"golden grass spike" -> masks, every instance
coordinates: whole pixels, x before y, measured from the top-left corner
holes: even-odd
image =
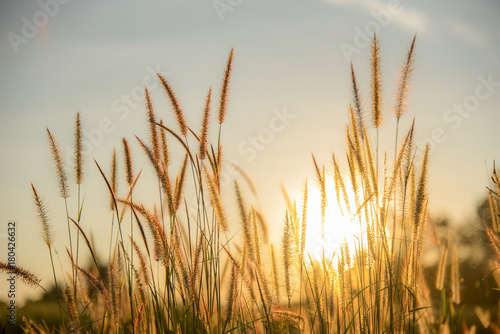
[[[170,157],[167,141],[166,136],[166,130],[162,127],[163,125],[163,121],[161,120],[160,119],[160,123],[162,126],[160,126],[160,136],[163,160],[162,161],[164,170],[167,171],[168,169]]]
[[[269,234],[266,220],[264,216],[261,212],[256,210],[255,212],[257,219],[260,223],[260,225],[264,242],[265,243],[267,244],[269,240]]]
[[[381,105],[382,105],[381,98],[381,85],[380,64],[379,45],[376,33],[374,33],[372,45],[372,50],[371,67],[372,73],[371,77],[372,81],[372,106],[373,124],[375,128],[379,128],[382,124],[382,120]]]
[[[110,184],[114,194],[118,193],[117,192],[118,179],[117,176],[117,159],[116,148],[114,148],[113,151],[112,155],[111,168],[111,182]],[[113,197],[112,197],[110,201],[110,209],[113,210],[115,209],[114,205],[115,205]]]
[[[452,249],[451,258],[451,265],[450,272],[451,280],[450,278],[451,288],[451,298],[450,300],[456,304],[460,304],[460,290],[459,285],[460,281],[459,276],[459,265],[457,253],[457,249],[456,245],[453,245]]]
[[[300,266],[300,270],[302,270],[302,265],[304,262],[303,258],[304,256],[306,241],[307,222],[308,194],[308,186],[307,179],[304,186],[303,196],[302,215],[301,222],[300,243],[299,254]]]
[[[173,201],[174,199],[174,208],[176,212],[179,208],[183,191],[187,165],[188,160],[188,156],[186,153],[184,160],[182,164],[181,169],[177,178],[175,187],[174,196]]]
[[[153,152],[154,157],[156,162],[159,162],[160,158],[160,153],[158,135],[155,123],[156,123],[156,118],[153,106],[149,92],[147,88],[145,88],[145,93],[147,113],[151,139],[151,145]]]
[[[283,257],[283,266],[285,285],[285,290],[287,295],[288,301],[288,306],[291,307],[292,289],[292,285],[291,281],[292,277],[293,257],[293,248],[292,250],[293,238],[291,224],[289,217],[288,210],[285,217],[285,224],[284,228],[282,241]]]
[[[133,183],[134,179],[133,171],[133,167],[130,148],[129,144],[126,138],[122,139],[123,146],[125,163],[126,175],[126,181],[129,187],[131,187]]]
[[[31,182],[37,214],[40,220],[42,228],[41,233],[44,241],[50,249],[52,245],[52,237],[51,230],[50,226],[48,222],[48,217],[45,206],[32,183]]]
[[[109,295],[109,294],[103,283],[101,279],[99,279],[94,275],[90,272],[78,266],[75,266],[83,275],[87,281],[89,283],[101,294],[104,299],[104,300],[108,307],[111,307],[111,301]]]
[[[407,59],[405,64],[402,68],[397,97],[395,109],[395,114],[398,120],[406,110],[408,90],[409,90],[409,85],[411,74],[413,70],[414,56],[414,49],[416,38],[416,33],[415,35],[407,55]]]
[[[497,199],[494,197],[496,196],[493,191],[489,191],[488,196],[489,205],[490,211],[491,225],[492,229],[496,232],[500,232],[500,223],[499,208],[497,205]]]
[[[76,115],[75,128],[75,163],[76,183],[81,185],[83,176],[83,170],[82,147],[82,130],[80,117],[80,113],[78,111]]]
[[[61,197],[65,198],[69,197],[68,190],[67,179],[60,151],[55,139],[47,127],[46,129],[48,136],[55,167],[56,169],[56,173],[58,180]]]
[[[446,243],[442,243],[441,247],[440,248],[440,258],[438,264],[438,269],[436,279],[436,289],[441,290],[443,289],[444,281],[446,270],[448,254],[448,244],[449,240],[447,240]]]
[[[357,125],[358,133],[361,137],[361,140],[363,140],[363,135],[360,131],[364,126],[364,117],[362,109],[362,102],[361,97],[359,93],[357,82],[352,62],[351,63],[351,73],[353,89],[354,105],[354,110],[356,114]]]
[[[0,272],[5,272],[11,275],[15,275],[17,277],[21,278],[23,282],[30,286],[34,287],[39,286],[39,284],[41,280],[39,278],[29,271],[18,266],[3,262],[0,262]]]
[[[47,332],[43,329],[38,326],[32,319],[28,320],[24,315],[23,317],[23,321],[25,324],[27,328],[23,328],[23,330],[26,334],[27,333],[29,329],[29,333],[31,334],[46,334]]]
[[[234,262],[232,265],[230,280],[229,291],[227,298],[226,311],[226,325],[232,321],[233,317],[236,312],[235,308],[237,303],[237,299],[239,282],[239,278],[237,266]]]
[[[70,332],[73,333],[80,333],[80,321],[78,311],[76,307],[75,299],[74,299],[72,295],[71,290],[68,286],[64,290],[64,294],[66,301],[67,306],[68,306],[70,322]]]
[[[206,249],[206,245],[204,241],[204,237],[202,233],[200,233],[196,247],[195,251],[195,255],[192,266],[193,266],[192,272],[191,275],[191,283],[193,292],[193,296],[195,296],[197,291],[196,286],[197,279],[200,274],[200,270],[199,270],[201,262],[202,254],[202,250]],[[195,302],[195,300],[192,301]]]
[[[426,193],[427,179],[427,170],[429,149],[429,145],[427,143],[423,154],[421,170],[419,181],[416,194],[415,213],[414,219],[414,223],[415,223],[417,227],[421,220],[425,201],[427,197]]]
[[[345,184],[344,179],[340,170],[335,154],[332,154],[333,172],[333,176],[335,183],[336,193],[338,205],[340,209],[341,212],[343,212],[342,206],[340,198],[340,191],[342,192],[342,196],[345,204],[345,208],[346,208],[348,214],[350,214],[351,210],[350,205],[350,201],[347,194],[347,189]]]
[[[496,254],[498,258],[499,260],[500,258],[500,238],[492,229],[487,226],[486,227],[486,231],[487,235]]]
[[[168,170],[162,170],[159,165],[154,159],[153,153],[149,147],[139,138],[136,135],[136,138],[140,144],[147,156],[150,162],[155,170],[157,177],[160,181],[163,190],[167,198],[167,200],[169,215],[172,216],[174,215],[173,192],[168,174]]]
[[[219,189],[216,183],[215,177],[210,174],[207,168],[204,163],[203,168],[205,173],[205,177],[208,185],[212,204],[214,208],[217,218],[217,224],[218,228],[222,231],[227,231],[227,222],[222,203],[220,196]]]
[[[139,259],[141,270],[145,284],[148,285],[150,284],[150,278],[147,264],[144,255],[142,251],[135,241],[130,236],[130,239],[134,248]]]
[[[271,242],[270,248],[271,256],[272,270],[272,274],[273,282],[277,299],[278,303],[279,303],[280,296],[280,292],[279,275],[277,261],[275,252],[274,247],[274,246]]]
[[[142,282],[140,278],[140,275],[137,269],[132,265],[131,264],[131,269],[132,269],[135,281],[136,282],[139,293],[141,305],[144,305],[146,302],[146,295]]]
[[[117,329],[119,325],[119,321],[120,289],[118,279],[118,272],[115,260],[112,260],[108,265],[109,284],[108,288],[110,292],[111,296],[111,317]]]
[[[250,222],[253,232],[254,252],[255,250],[254,259],[256,264],[259,269],[263,269],[262,256],[262,245],[260,236],[259,227],[257,223],[255,208],[252,206],[250,210],[250,217],[249,222]]]
[[[159,73],[157,73],[157,75],[161,82],[168,96],[173,108],[178,124],[182,137],[187,135],[187,128],[184,116],[182,110],[178,101],[171,87],[165,77]]]
[[[251,228],[247,213],[245,207],[244,201],[238,184],[236,181],[234,182],[235,188],[236,198],[244,234],[244,241],[248,246],[249,253],[251,258],[253,258],[254,254],[253,246],[252,241]]]
[[[411,131],[410,131],[405,138],[399,149],[398,153],[396,157],[390,179],[384,193],[384,201],[390,200],[396,186],[399,176],[400,178],[401,167],[404,156],[408,143],[410,137]]]
[[[117,200],[122,203],[123,203],[132,207],[136,210],[145,218],[148,224],[152,237],[153,235],[155,260],[157,261],[161,260],[166,267],[168,264],[168,256],[167,251],[168,247],[164,230],[162,226],[159,222],[156,214],[152,213],[143,206],[142,204],[140,205],[123,200]]]
[[[321,171],[315,159],[314,155],[312,156],[317,176],[317,180],[320,187],[321,203],[321,222],[322,238],[324,239],[325,236],[324,231],[324,227],[326,216],[326,210],[328,203],[327,204],[326,183],[326,177],[324,165]]]
[[[227,99],[228,94],[229,84],[231,74],[232,64],[234,51],[235,50],[231,49],[229,55],[227,63],[223,82],[221,92],[218,119],[219,124],[222,124],[224,122],[226,113]]]
[[[200,147],[199,152],[200,160],[204,160],[206,153],[207,140],[208,130],[210,111],[211,96],[212,92],[211,87],[207,95],[205,107],[203,116],[202,125],[200,136]]]
[[[376,199],[378,199],[378,177],[372,150],[370,141],[367,133],[366,128],[363,128],[363,132],[366,139],[364,142],[364,147],[366,155],[366,170],[367,168],[370,176],[366,178],[370,182],[371,190],[373,192]]]

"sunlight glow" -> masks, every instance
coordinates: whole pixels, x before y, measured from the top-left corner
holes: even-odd
[[[306,237],[306,259],[310,256],[312,260],[321,261],[324,254],[326,260],[333,260],[335,264],[341,251],[341,245],[346,242],[351,254],[354,254],[355,249],[359,249],[359,239],[366,239],[365,232],[365,226],[360,227],[359,219],[355,219],[348,213],[344,203],[342,201],[342,212],[338,205],[336,196],[335,185],[331,177],[327,177],[326,187],[327,201],[327,206],[325,211],[324,238],[323,237],[321,219],[321,192],[320,187],[317,183],[309,185]],[[346,185],[348,195],[350,202],[354,204],[354,196],[349,186]]]

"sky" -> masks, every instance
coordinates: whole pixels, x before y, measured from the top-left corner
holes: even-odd
[[[16,263],[35,272],[46,282],[51,282],[50,260],[41,236],[29,182],[34,184],[46,204],[55,237],[56,262],[65,262],[65,205],[59,195],[45,128],[49,128],[59,144],[72,183],[69,211],[75,212],[76,198],[71,154],[75,113],[81,111],[85,144],[84,183],[81,190],[85,201],[83,221],[101,253],[107,249],[111,220],[105,186],[92,159],[108,170],[113,146],[119,148],[124,135],[133,143],[134,158],[142,165],[145,180],[152,177],[152,170],[143,159],[133,135],[148,138],[143,91],[145,85],[150,89],[156,112],[171,128],[176,126],[172,110],[154,73],[159,72],[166,76],[177,94],[188,122],[195,129],[199,129],[205,97],[209,86],[218,97],[228,52],[234,47],[234,59],[226,121],[223,126],[222,137],[226,165],[236,164],[251,177],[259,193],[258,202],[274,232],[281,229],[285,206],[279,185],[284,184],[293,196],[298,195],[306,178],[314,180],[313,153],[320,164],[330,167],[333,151],[346,167],[344,138],[348,106],[352,101],[350,62],[355,68],[368,124],[370,124],[370,39],[375,31],[380,41],[383,113],[380,147],[390,157],[394,149],[396,121],[393,112],[400,71],[413,37],[417,33],[414,71],[412,75],[407,111],[400,121],[400,137],[408,130],[414,118],[417,146],[430,145],[429,184],[430,213],[436,217],[449,217],[457,223],[468,221],[485,194],[494,160],[500,160],[500,4],[495,0],[471,1],[286,0],[93,1],[44,0],[36,1],[1,0],[0,5],[0,156],[0,262],[7,259],[7,226],[9,221],[16,221]],[[222,194],[227,198],[234,196],[231,184],[238,174],[226,166]],[[138,188],[144,198],[155,200],[146,181]],[[19,301],[35,295],[34,291],[20,287]],[[174,150],[174,160],[182,160],[181,150]],[[5,291],[6,283],[1,280],[0,291]],[[217,136],[214,130],[210,137],[213,143]]]

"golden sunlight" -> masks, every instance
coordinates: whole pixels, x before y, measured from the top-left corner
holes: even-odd
[[[334,260],[334,264],[338,261],[336,255],[340,254],[342,244],[346,242],[350,253],[354,253],[355,249],[359,248],[359,239],[366,239],[365,232],[365,227],[360,227],[358,219],[353,219],[353,215],[350,215],[342,202],[342,210],[339,206],[336,196],[335,185],[331,177],[327,177],[326,188],[327,205],[325,209],[324,234],[323,234],[321,208],[321,193],[320,186],[316,183],[309,186],[308,198],[306,240],[306,251],[312,260],[320,262],[324,255],[327,260]],[[346,188],[350,202],[354,203],[354,196],[349,187]]]

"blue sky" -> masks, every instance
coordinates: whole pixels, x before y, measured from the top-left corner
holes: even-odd
[[[5,0],[0,3],[0,127],[0,150],[2,158],[0,177],[0,233],[5,233],[8,219],[18,221],[18,263],[40,274],[46,282],[50,282],[49,259],[40,235],[31,196],[30,181],[34,183],[47,204],[56,236],[56,245],[63,263],[65,239],[64,202],[59,198],[45,131],[48,126],[57,139],[65,157],[71,144],[75,112],[81,110],[84,128],[89,134],[83,190],[88,210],[84,220],[97,242],[108,243],[110,214],[106,211],[105,188],[92,161],[92,157],[108,169],[112,147],[120,145],[120,137],[147,136],[144,102],[139,93],[146,84],[151,90],[158,115],[175,128],[175,121],[165,95],[152,74],[158,71],[166,74],[180,100],[188,121],[195,129],[199,128],[205,95],[210,85],[218,95],[228,52],[234,46],[235,54],[227,117],[223,130],[225,160],[236,163],[251,176],[259,190],[262,207],[276,229],[280,228],[283,205],[279,184],[284,183],[293,193],[299,190],[306,177],[314,178],[311,152],[322,163],[329,165],[332,152],[344,157],[344,127],[351,98],[349,61],[355,66],[368,120],[370,79],[369,74],[370,49],[362,37],[375,28],[380,40],[382,65],[384,121],[381,131],[381,148],[389,153],[394,151],[395,118],[392,114],[399,72],[412,38],[417,32],[416,59],[407,114],[401,119],[401,131],[406,132],[415,116],[417,141],[421,144],[430,141],[433,147],[430,163],[430,210],[435,216],[446,215],[458,221],[471,216],[489,181],[488,176],[494,159],[500,160],[500,6],[497,1],[429,1],[309,0],[265,1],[261,0],[179,1],[25,1]],[[143,158],[134,142],[133,150],[138,161]],[[148,166],[143,162],[145,176],[151,175]],[[0,245],[5,250],[7,241],[2,237]],[[0,259],[4,261],[6,252],[0,249]],[[252,138],[260,138],[257,147],[252,142]],[[142,191],[148,197],[146,184]],[[227,197],[233,196],[228,186]]]

